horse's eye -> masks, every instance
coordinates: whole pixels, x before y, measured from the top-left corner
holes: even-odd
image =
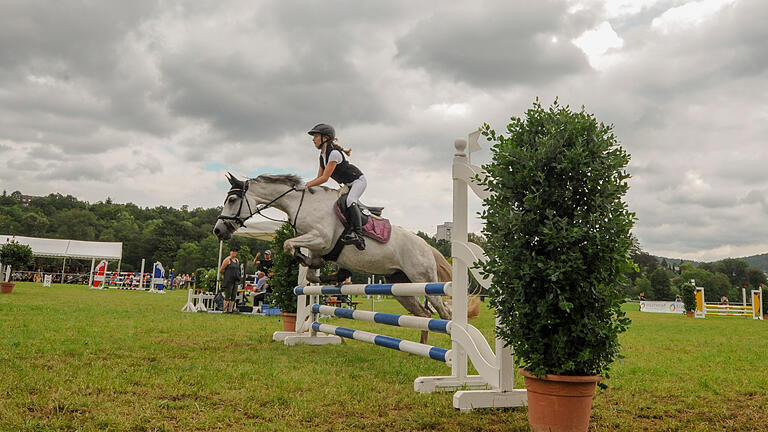
[[[229,199],[229,203],[231,204],[235,202],[236,200],[236,198],[234,197],[230,197]]]

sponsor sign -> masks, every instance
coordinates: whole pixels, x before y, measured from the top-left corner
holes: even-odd
[[[640,301],[640,312],[665,313],[685,313],[684,305],[682,302],[668,301]]]

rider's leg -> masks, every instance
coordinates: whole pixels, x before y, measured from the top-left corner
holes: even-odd
[[[347,196],[346,204],[348,209],[347,214],[347,219],[352,229],[350,233],[347,234],[343,240],[346,243],[354,244],[360,250],[365,250],[365,241],[362,232],[361,222],[362,218],[359,208],[357,204],[360,198],[367,186],[365,176],[361,176],[349,185],[350,190]]]

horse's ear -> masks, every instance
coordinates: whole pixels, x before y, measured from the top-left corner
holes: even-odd
[[[225,176],[232,186],[236,185],[235,184],[236,179],[234,178],[230,172],[227,172],[226,176]]]

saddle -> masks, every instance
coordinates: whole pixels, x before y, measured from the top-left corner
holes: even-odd
[[[389,221],[381,216],[384,207],[376,207],[368,206],[358,203],[361,213],[361,226],[363,235],[381,243],[387,243],[391,235],[391,225]],[[345,228],[336,242],[333,249],[327,254],[322,257],[326,260],[336,261],[345,245],[341,239],[352,229],[345,216],[347,211],[346,200],[347,194],[343,193],[334,204],[334,211],[338,218]]]
[[[357,203],[361,210],[361,227],[364,235],[381,243],[388,243],[391,233],[391,225],[389,221],[381,216],[384,207],[372,207],[363,205],[362,203]],[[334,211],[339,219],[346,229],[351,229],[345,215],[347,211],[346,204],[347,193],[339,197],[334,206]]]

